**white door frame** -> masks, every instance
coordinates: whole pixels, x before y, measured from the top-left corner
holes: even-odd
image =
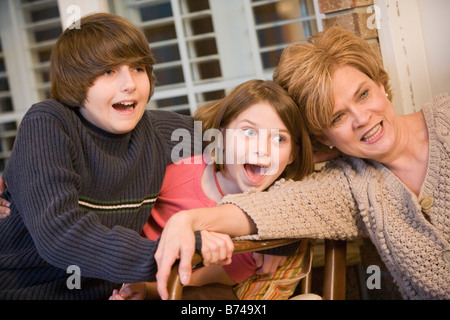
[[[407,114],[421,109],[424,104],[433,100],[428,66],[424,43],[418,0],[374,0],[374,4],[379,9],[380,19],[380,26],[378,30],[381,51],[384,65],[391,78],[391,83],[393,94],[393,103],[397,112],[401,114]]]

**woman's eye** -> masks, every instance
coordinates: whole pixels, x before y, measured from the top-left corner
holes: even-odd
[[[362,99],[366,98],[368,96],[369,92],[368,90],[365,90],[361,93],[360,98]]]
[[[248,128],[246,129],[242,129],[242,133],[247,136],[256,136],[257,134],[255,129]]]
[[[331,124],[332,126],[336,124],[342,119],[343,115],[344,114],[340,114],[333,119]]]

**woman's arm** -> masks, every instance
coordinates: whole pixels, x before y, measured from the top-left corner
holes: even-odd
[[[343,239],[354,238],[365,234],[364,225],[361,220],[347,177],[353,175],[352,168],[344,161],[340,160],[333,166],[329,166],[319,173],[299,182],[288,181],[277,183],[269,192],[257,192],[246,194],[227,195],[221,202],[225,203],[215,208],[205,208],[182,212],[170,219],[164,230],[155,256],[158,266],[157,278],[158,282],[158,290],[163,298],[167,296],[166,284],[170,269],[176,259],[180,259],[179,271],[183,283],[188,284],[191,272],[191,260],[194,250],[193,231],[204,230],[226,233],[233,237],[259,233],[249,238],[258,239],[291,238],[316,238]]]

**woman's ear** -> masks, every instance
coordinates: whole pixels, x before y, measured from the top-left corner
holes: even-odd
[[[332,148],[333,146],[329,140],[326,136],[322,135],[321,136],[315,135],[315,139],[324,145],[329,147]]]

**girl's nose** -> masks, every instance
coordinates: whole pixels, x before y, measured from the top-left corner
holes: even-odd
[[[257,156],[260,158],[270,158],[271,154],[272,144],[272,138],[270,132],[267,132],[267,130],[261,130],[259,134],[258,141],[258,147],[256,151]]]

